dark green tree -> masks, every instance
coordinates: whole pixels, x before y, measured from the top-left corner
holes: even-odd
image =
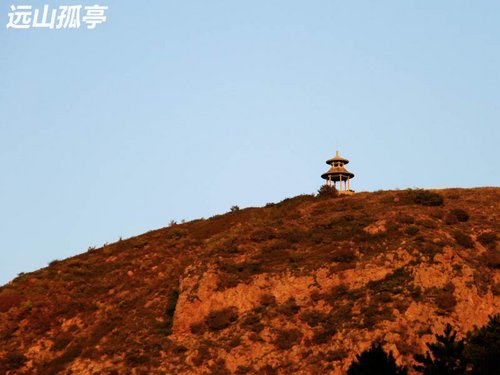
[[[466,340],[465,354],[468,360],[472,365],[472,369],[471,374],[476,375],[498,375],[500,372],[500,314],[490,316],[488,323],[484,326],[480,328],[475,327],[472,331],[468,332]]]
[[[347,375],[407,375],[407,368],[404,366],[398,366],[395,361],[392,352],[386,353],[383,349],[380,343],[373,343],[370,348],[357,355],[355,360],[351,364],[347,372]]]
[[[413,366],[416,371],[428,375],[461,375],[466,374],[467,363],[464,354],[464,340],[456,340],[456,333],[452,328],[450,324],[447,324],[443,335],[436,334],[436,343],[426,343],[428,350],[425,355],[419,354],[414,355],[414,359],[418,364]]]

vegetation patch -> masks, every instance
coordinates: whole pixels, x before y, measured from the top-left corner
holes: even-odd
[[[53,344],[51,348],[52,351],[60,351],[66,348],[71,341],[72,337],[70,334],[66,333],[60,333],[55,339]]]
[[[419,231],[419,230],[418,226],[414,225],[410,225],[405,229],[405,233],[408,235],[412,236],[418,233]]]
[[[19,352],[9,352],[1,362],[0,365],[0,371],[2,368],[6,371],[13,371],[19,369],[24,366],[28,359],[25,355]]]
[[[413,224],[415,223],[415,219],[413,216],[405,214],[399,214],[396,218],[399,223],[406,224]]]
[[[218,331],[224,329],[228,327],[238,319],[237,307],[229,307],[223,309],[210,312],[207,316],[205,320],[206,325],[210,331]]]
[[[223,290],[235,287],[240,283],[244,283],[250,281],[251,278],[262,271],[261,263],[256,261],[250,262],[236,263],[226,262],[219,262],[218,266],[220,273],[218,277],[217,290]]]
[[[356,251],[354,249],[350,248],[344,248],[344,247],[334,251],[331,256],[331,260],[334,262],[347,263],[352,263],[356,261],[357,259]]]
[[[494,269],[500,269],[500,252],[495,250],[490,249],[485,252],[482,256],[483,259],[487,266]]]
[[[437,307],[440,309],[439,314],[449,314],[453,312],[456,305],[457,301],[454,295],[455,286],[451,282],[446,284],[443,288],[429,288],[428,293],[434,301]]]
[[[240,326],[243,328],[251,331],[257,333],[261,332],[264,328],[264,324],[261,322],[261,318],[256,314],[251,314],[244,318]]]
[[[290,317],[296,314],[297,314],[300,309],[300,308],[297,304],[295,298],[291,297],[286,301],[286,302],[278,306],[276,310],[280,313]]]
[[[457,244],[465,248],[472,248],[474,247],[474,243],[472,239],[469,235],[457,230],[453,234],[453,236]]]
[[[309,310],[301,314],[300,319],[311,327],[315,327],[326,322],[328,318],[328,314],[322,312],[318,310]]]
[[[439,206],[443,205],[444,201],[443,196],[438,193],[428,190],[419,189],[415,190],[409,190],[405,193],[404,200],[420,205],[427,206]]]
[[[497,237],[497,233],[488,231],[481,234],[477,237],[478,242],[479,242],[484,246],[488,247],[489,248],[494,248],[496,247]]]
[[[339,196],[337,189],[333,186],[329,186],[325,184],[326,185],[322,185],[318,191],[318,197],[323,198],[335,198]]]
[[[260,296],[260,300],[261,306],[266,307],[272,307],[276,306],[276,299],[274,295],[270,294],[263,294]]]
[[[345,215],[331,219],[328,223],[315,226],[311,230],[309,234],[309,239],[311,242],[316,244],[321,243],[325,243],[330,244],[336,241],[344,241],[356,239],[366,239],[367,234],[363,229],[370,224],[373,223],[373,218],[367,215]]]
[[[455,209],[453,209],[448,212],[445,217],[445,223],[449,225],[454,224],[458,222],[466,222],[468,221],[470,217],[468,213],[464,210],[459,208]]]
[[[23,299],[21,295],[15,290],[7,288],[6,288],[0,291],[0,313],[5,312],[9,310],[14,307],[19,306]]]
[[[278,330],[276,337],[273,342],[274,345],[283,350],[287,350],[300,343],[303,335],[298,329],[287,329],[283,330]]]
[[[392,272],[386,275],[383,279],[379,280],[371,281],[367,283],[367,288],[371,290],[373,294],[379,293],[386,292],[393,294],[401,293],[405,288],[407,284],[412,278],[411,274],[403,267],[401,267],[396,269]]]

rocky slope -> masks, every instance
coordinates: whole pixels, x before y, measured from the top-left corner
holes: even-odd
[[[343,374],[355,355],[377,340],[393,353],[400,364],[412,364],[412,354],[423,351],[425,341],[433,341],[433,332],[441,332],[448,321],[461,333],[486,322],[489,315],[500,312],[500,253],[497,246],[500,187],[427,191],[387,191],[340,197],[300,196],[260,208],[250,208],[166,228],[108,245],[65,260],[52,262],[49,267],[21,276],[0,289],[0,373],[15,374],[189,374],[193,373],[234,374],[256,373],[269,374]]]

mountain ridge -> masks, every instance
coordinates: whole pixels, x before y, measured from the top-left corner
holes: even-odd
[[[413,354],[422,352],[426,343],[450,321],[461,335],[475,326],[486,323],[488,316],[500,312],[500,258],[497,241],[500,188],[484,187],[471,189],[405,190],[358,193],[351,196],[302,195],[260,208],[235,209],[228,213],[156,230],[63,260],[52,262],[49,267],[20,276],[0,289],[0,370],[9,373],[187,373],[344,373],[355,355],[377,340],[384,342],[400,364],[411,365]]]

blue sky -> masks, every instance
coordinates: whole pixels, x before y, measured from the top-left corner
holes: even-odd
[[[0,174],[0,285],[19,274],[43,267],[49,262],[85,251],[90,246],[98,246],[167,225],[170,220],[193,219],[227,211],[231,205],[257,206],[300,194],[315,192],[321,184],[320,174],[328,169],[324,162],[338,150],[351,161],[348,168],[357,175],[350,186],[358,191],[415,187],[454,187],[499,186],[500,62],[500,3],[496,1],[375,1],[209,0],[176,1],[168,0],[144,2],[101,0],[96,3],[109,6],[108,21],[94,30],[13,30],[5,28],[10,4],[52,5],[71,4],[93,5],[96,1],[0,1]]]

